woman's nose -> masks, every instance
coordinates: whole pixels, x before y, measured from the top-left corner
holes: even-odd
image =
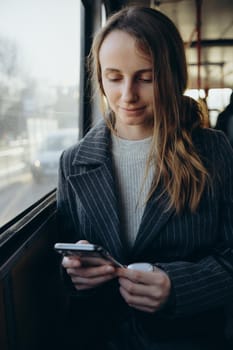
[[[124,102],[135,102],[138,98],[138,96],[136,88],[133,82],[129,81],[125,81],[122,87],[122,98]]]

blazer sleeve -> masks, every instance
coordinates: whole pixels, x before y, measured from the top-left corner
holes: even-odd
[[[72,190],[69,185],[68,178],[70,172],[71,160],[71,152],[65,150],[60,157],[58,175],[57,200],[57,233],[58,241],[66,243],[71,242],[76,243],[79,239],[79,223],[76,216],[74,219],[74,210],[73,197]],[[77,291],[76,291],[70,278],[61,264],[62,257],[61,255],[59,262],[59,267],[61,275],[61,281],[65,289],[64,292],[73,295],[77,295]]]
[[[57,226],[59,242],[76,242],[81,239],[83,239],[81,226],[75,203],[75,197],[71,186],[68,179],[71,173],[72,161],[73,158],[72,153],[72,148],[63,152],[60,158],[58,179],[57,198]],[[110,290],[116,289],[115,283],[108,282],[102,287],[100,287],[82,291],[77,291],[74,286],[69,275],[67,274],[65,269],[60,264],[61,278],[65,293],[73,297],[83,300],[83,298],[88,298],[93,300],[104,299],[106,294],[107,296]],[[62,258],[61,256],[60,263]]]
[[[228,141],[221,131],[214,134],[215,140],[215,149],[210,149],[210,152],[215,152],[215,162],[214,166],[220,174],[218,178],[219,204],[219,232],[218,236],[219,238],[209,255],[195,262],[181,261],[160,264],[161,268],[166,271],[170,278],[172,283],[173,300],[174,300],[172,311],[175,316],[184,316],[207,311],[208,310],[223,306],[232,300],[233,294],[233,198],[233,151]],[[224,264],[219,258],[223,258]]]
[[[58,230],[59,234],[58,234],[60,242],[76,242],[79,238],[79,223],[76,216],[74,219],[74,205],[73,201],[74,201],[72,190],[69,185],[68,179],[71,160],[68,152],[64,151],[61,156],[60,159],[58,176],[57,199],[57,214]]]

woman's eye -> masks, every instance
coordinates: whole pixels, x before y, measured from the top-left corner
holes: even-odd
[[[121,78],[120,76],[108,76],[107,79],[111,82],[119,81]]]
[[[139,77],[138,80],[146,83],[151,83],[152,82],[152,78],[150,77]]]

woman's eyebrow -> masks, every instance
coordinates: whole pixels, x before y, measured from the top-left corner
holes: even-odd
[[[142,69],[136,72],[136,73],[140,73],[138,74],[143,73],[152,73],[152,68],[144,68],[146,69]]]
[[[152,73],[152,68],[143,68],[145,69],[141,69],[135,72],[136,74],[140,73],[138,74],[144,73],[148,73],[146,72]],[[106,73],[113,72],[118,72],[118,73],[122,71],[120,69],[112,68],[107,68],[104,70]]]
[[[107,68],[103,70],[108,73],[109,72],[120,72],[120,70],[115,68]]]

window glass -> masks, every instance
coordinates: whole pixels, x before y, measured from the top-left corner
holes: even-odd
[[[107,18],[105,17],[107,17],[106,12],[105,4],[103,3],[102,2],[101,9],[101,26],[103,27],[105,25],[106,21]]]
[[[207,95],[204,89],[199,90],[197,89],[188,89],[185,94],[197,100],[201,99],[205,101],[206,101],[206,105],[208,110],[208,115],[210,126],[214,128],[216,124],[219,113],[224,110],[225,107],[229,104],[230,100],[230,96],[232,92],[232,90],[228,88],[217,88],[213,89],[209,89],[208,93]]]
[[[79,112],[80,40],[82,29],[82,23],[80,19],[81,1],[73,0],[0,0],[0,7],[0,227],[56,186],[58,159],[63,149],[76,142],[78,138]]]

